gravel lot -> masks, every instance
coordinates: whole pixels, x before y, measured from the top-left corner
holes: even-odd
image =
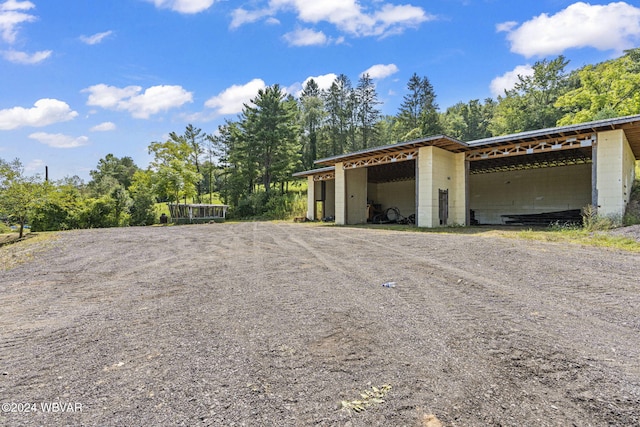
[[[31,250],[32,261],[0,273],[0,402],[16,404],[2,407],[0,425],[17,426],[55,425],[148,426],[154,425],[277,426],[337,425],[352,426],[437,426],[436,416],[443,426],[627,426],[640,424],[640,255],[612,250],[473,235],[415,233],[284,223],[231,223],[227,224],[72,231]],[[359,413],[340,404],[357,400],[372,404]],[[379,390],[380,401],[359,394],[374,393]],[[398,282],[394,289],[380,286],[390,280]]]

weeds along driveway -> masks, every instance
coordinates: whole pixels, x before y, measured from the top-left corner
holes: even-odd
[[[420,425],[429,413],[448,426],[484,426],[637,425],[640,421],[640,292],[638,274],[640,255],[596,248],[467,235],[446,235],[276,223],[234,223],[209,225],[66,231],[26,263],[0,273],[0,425],[245,425],[249,426],[348,425]],[[397,281],[395,289],[380,286],[387,281]],[[371,399],[373,387],[385,393]]]

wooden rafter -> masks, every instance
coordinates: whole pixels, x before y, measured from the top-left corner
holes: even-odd
[[[377,155],[345,161],[343,164],[343,169],[349,169],[379,165],[387,164],[397,162],[412,160],[418,157],[418,148],[412,148],[405,150],[396,152],[382,153]]]
[[[313,178],[314,181],[323,181],[334,180],[335,178],[335,172],[326,172],[326,173],[314,175]]]
[[[586,136],[581,136],[567,137],[563,139],[558,138],[527,142],[523,142],[495,147],[488,147],[466,152],[466,159],[470,161],[476,161],[522,155],[550,152],[590,147],[596,142],[596,134],[590,134]]]

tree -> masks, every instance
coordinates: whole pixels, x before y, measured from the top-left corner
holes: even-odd
[[[153,182],[154,191],[161,199],[178,203],[183,197],[186,203],[187,198],[197,196],[197,185],[202,179],[202,175],[197,172],[195,165],[191,162],[192,150],[185,138],[179,137],[173,132],[174,136],[164,142],[152,142],[149,146],[149,153],[155,155],[150,166],[152,171],[154,171]]]
[[[297,121],[297,104],[292,97],[287,97],[278,84],[258,91],[256,98],[252,99],[250,105],[245,105],[240,126],[245,144],[243,148],[252,154],[256,155],[264,189],[268,196],[274,179],[281,181],[286,176],[286,180],[297,166],[299,159],[299,149]]]
[[[188,124],[182,137],[188,144],[191,149],[190,157],[197,173],[202,175],[200,158],[204,153],[204,142],[206,138],[206,134],[203,134],[201,128],[194,128],[192,124]],[[202,178],[196,184],[198,202],[201,202],[202,188]],[[179,138],[175,133],[170,134],[171,139]]]
[[[479,100],[472,100],[467,103],[460,102],[448,108],[445,113],[441,115],[441,121],[444,133],[449,136],[456,138],[462,141],[471,141],[492,136],[489,128],[496,104],[492,98],[486,98],[483,105]]]
[[[556,122],[560,126],[596,120],[631,115],[640,113],[640,48],[629,51],[622,57],[595,65],[588,65],[577,71],[580,86],[559,97],[555,103],[555,107],[567,112]]]
[[[3,213],[8,219],[16,221],[19,225],[19,238],[22,238],[24,234],[24,228],[30,215],[40,206],[44,205],[46,193],[45,184],[39,182],[38,177],[25,177],[22,165],[18,159],[11,162],[6,162],[0,158],[0,213]]]
[[[130,207],[130,224],[135,226],[152,225],[155,221],[154,205],[155,201],[153,190],[153,173],[149,170],[139,170],[134,174],[129,191],[132,201]]]
[[[321,126],[326,115],[323,109],[323,95],[314,79],[310,79],[306,84],[300,97],[300,107],[303,136],[305,140],[303,155],[303,164],[305,169],[310,169],[314,167],[314,162],[318,157],[318,141]]]
[[[542,129],[556,126],[557,121],[562,115],[562,111],[555,107],[556,100],[569,90],[571,81],[563,71],[569,62],[562,55],[550,61],[546,60],[536,62],[533,67],[533,75],[527,76],[518,75],[518,81],[513,89],[505,91],[504,97],[498,97],[498,103],[490,128],[493,135],[501,135],[538,129]]]
[[[354,109],[353,90],[350,81],[346,75],[342,74],[335,79],[330,88],[325,95],[325,108],[327,116],[328,135],[331,149],[329,155],[336,155],[344,153],[348,147],[351,131],[354,127],[353,123]]]
[[[111,182],[105,186],[103,181],[108,178],[112,178],[114,180],[126,189],[131,185],[132,177],[139,168],[135,164],[132,158],[127,156],[120,158],[108,153],[104,158],[99,160],[96,170],[91,170],[90,175],[92,179],[89,185],[97,194],[105,194],[111,191]]]
[[[441,133],[442,129],[439,122],[438,109],[437,103],[435,102],[436,96],[434,89],[427,77],[420,78],[415,72],[407,83],[408,94],[403,97],[403,102],[400,107],[397,117],[397,129],[399,140],[404,141],[421,137],[435,135]]]
[[[380,119],[381,113],[377,107],[380,103],[378,100],[375,86],[368,73],[364,73],[360,78],[357,86],[354,92],[355,102],[355,109],[360,136],[361,148],[365,149],[373,145],[373,142],[376,141],[376,125]]]

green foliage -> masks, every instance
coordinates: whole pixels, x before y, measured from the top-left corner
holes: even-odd
[[[569,111],[557,122],[560,126],[635,114],[640,113],[640,48],[628,52],[625,56],[609,61],[594,65],[587,65],[577,72],[580,86],[572,90],[557,99],[555,107]]]
[[[492,135],[489,128],[497,104],[493,99],[487,98],[482,105],[479,100],[473,100],[468,103],[458,103],[451,107],[449,107],[445,113],[441,115],[441,121],[445,135],[453,137],[462,141],[471,141],[479,139],[491,137]]]
[[[102,195],[110,192],[116,183],[126,189],[131,185],[133,176],[138,169],[131,157],[126,157],[119,158],[111,154],[107,154],[104,158],[99,160],[96,170],[91,170],[90,173],[92,179],[89,184],[89,188],[93,191],[95,195]]]
[[[552,127],[556,126],[556,123],[563,113],[555,104],[558,99],[570,89],[570,80],[564,71],[568,63],[562,55],[550,61],[545,60],[534,63],[532,76],[518,76],[518,82],[513,89],[506,91],[504,96],[498,97],[498,104],[489,128],[494,136]]]
[[[39,181],[38,177],[24,177],[22,163],[17,159],[11,162],[0,161],[0,214],[10,220],[20,224],[19,237],[23,238],[24,228],[30,215],[34,212],[46,202],[46,185]]]
[[[408,93],[404,97],[397,116],[396,130],[399,141],[406,141],[422,137],[440,134],[443,131],[439,120],[437,103],[435,102],[436,94],[434,89],[427,77],[420,77],[414,72],[407,85]]]
[[[606,231],[621,225],[621,219],[608,216],[599,215],[596,208],[591,205],[587,205],[583,210],[582,216],[583,220],[583,229],[590,232],[599,231]]]

